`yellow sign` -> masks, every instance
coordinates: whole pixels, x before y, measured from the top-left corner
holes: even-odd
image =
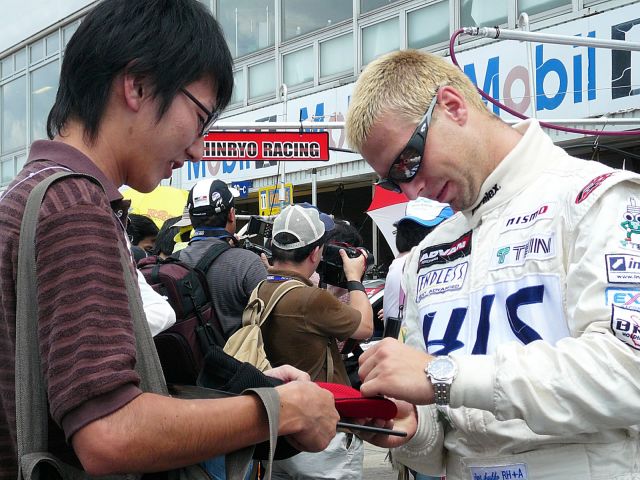
[[[259,213],[261,216],[276,215],[280,212],[280,205],[279,188],[276,186],[270,186],[260,189],[259,190]],[[291,205],[293,201],[293,186],[291,183],[287,183],[284,188],[285,198],[284,202],[285,206]]]

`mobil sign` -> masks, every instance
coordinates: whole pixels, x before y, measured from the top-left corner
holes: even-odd
[[[509,40],[499,43],[493,42],[484,46],[456,54],[460,66],[476,85],[493,97],[515,110],[530,116],[533,104],[532,99],[535,94],[536,114],[539,118],[583,118],[628,109],[640,109],[640,52],[622,51],[591,47],[582,47],[531,42],[532,58],[535,75],[535,85],[530,86],[527,43]],[[640,10],[636,4],[566,23],[542,31],[556,34],[640,42]],[[494,113],[509,119],[508,114],[492,106]]]

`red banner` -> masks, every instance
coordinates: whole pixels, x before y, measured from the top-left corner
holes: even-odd
[[[296,161],[329,161],[329,132],[235,132],[215,131],[207,134],[204,140],[204,155],[202,160],[207,161],[238,160]]]

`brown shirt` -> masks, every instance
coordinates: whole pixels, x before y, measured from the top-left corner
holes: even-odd
[[[266,301],[281,282],[277,277],[290,277],[305,283],[305,287],[295,289],[287,293],[277,305],[262,327],[263,338],[265,343],[265,351],[270,362],[274,366],[289,364],[310,374],[312,380],[327,381],[326,365],[327,345],[330,346],[334,369],[332,382],[349,385],[348,377],[335,340],[347,340],[357,329],[361,320],[361,312],[341,302],[326,290],[313,286],[309,280],[293,272],[274,269],[270,269],[269,273],[276,278],[264,283],[259,290],[259,297]]]
[[[120,250],[127,251],[121,219],[126,217],[129,202],[123,202],[118,190],[86,156],[70,146],[54,141],[37,141],[32,146],[28,162],[0,199],[0,479],[16,479],[15,396],[15,350],[16,278],[19,230],[27,196],[36,184],[48,176],[65,169],[92,175],[102,183],[104,190],[87,179],[73,178],[57,182],[48,190],[39,213],[36,240],[37,291],[29,293],[38,305],[39,323],[39,344],[32,347],[40,349],[52,421],[49,428],[49,444],[52,451],[69,462],[78,463],[67,441],[81,427],[120,408],[142,392],[138,389],[139,378],[135,371],[135,341],[120,260]]]

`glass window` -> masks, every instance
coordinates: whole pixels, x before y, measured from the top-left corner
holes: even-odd
[[[36,62],[44,58],[44,52],[45,54],[44,45],[44,40],[41,40],[29,46],[30,54],[30,63]]]
[[[2,153],[12,152],[20,148],[26,148],[26,78],[24,75],[4,85],[1,90],[3,107],[2,112]]]
[[[24,48],[19,50],[19,51],[15,53],[15,67],[16,71],[19,71],[25,68],[26,68],[26,49]]]
[[[225,35],[226,40],[234,58],[242,56],[274,45],[274,17],[275,13],[274,0],[217,0],[217,19],[220,23]]]
[[[10,76],[14,71],[14,65],[13,56],[9,56],[1,61],[0,66],[1,73],[0,78],[4,78]]]
[[[507,9],[508,0],[493,0],[491,8],[486,8],[486,2],[482,0],[462,0],[461,9],[461,27],[484,26],[493,26],[507,24]]]
[[[407,18],[408,44],[408,48],[418,49],[422,48],[449,40],[449,0],[446,0],[408,13]]]
[[[233,94],[230,102],[231,104],[238,103],[243,103],[246,97],[245,86],[244,70],[239,70],[234,73],[234,85]]]
[[[59,78],[59,71],[58,60],[57,60],[35,70],[31,74],[31,116],[30,120],[31,124],[31,141],[46,138],[46,125],[47,117],[55,99]]]
[[[518,0],[518,15],[523,12],[527,13],[528,15],[532,15],[536,14],[555,8],[563,6],[571,5],[572,0]]]
[[[354,61],[353,50],[353,34],[348,34],[320,43],[320,76],[325,77],[345,72],[352,73]]]
[[[254,66],[249,67],[249,98],[252,99],[268,95],[275,96],[276,86],[275,60],[271,60]]]
[[[63,42],[64,46],[66,46],[78,27],[78,22],[75,22],[64,28],[63,33]]]
[[[399,19],[396,17],[374,25],[362,29],[362,62],[364,66],[377,57],[385,53],[400,49],[399,28]]]
[[[52,34],[46,38],[46,57],[50,56],[59,51],[59,31],[57,31]]]
[[[11,182],[15,176],[16,171],[15,173],[14,157],[12,156],[7,158],[3,158],[0,164],[0,183],[5,185]]]
[[[313,0],[283,0],[283,11],[282,15],[283,23],[282,27],[283,35],[283,39],[286,40],[335,24],[347,19],[351,19],[353,15],[352,8],[352,2],[343,0],[325,0],[321,2]]]
[[[288,86],[293,86],[308,82],[312,82],[314,79],[314,62],[315,58],[313,52],[313,47],[308,47],[283,56],[284,77],[284,83]]]
[[[372,10],[397,2],[399,0],[360,0],[360,12],[365,13]]]
[[[26,154],[22,154],[16,157],[16,174],[21,171],[25,164],[27,159],[27,155]]]

